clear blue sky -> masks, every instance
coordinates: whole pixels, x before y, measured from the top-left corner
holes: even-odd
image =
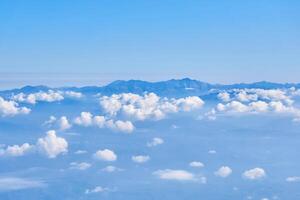
[[[296,0],[149,0],[83,0],[46,0],[42,1],[30,0],[0,0],[0,79],[22,79],[31,80],[44,77],[53,77],[54,81],[58,74],[62,81],[66,77],[79,81],[82,76],[82,81],[95,79],[96,83],[100,79],[105,82],[115,79],[127,79],[134,78],[152,80],[183,77],[187,76],[205,81],[222,83],[243,82],[249,82],[263,80],[282,82],[300,82],[300,1]]]

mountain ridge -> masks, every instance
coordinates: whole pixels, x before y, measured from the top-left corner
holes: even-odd
[[[265,89],[278,89],[294,87],[296,88],[300,88],[300,83],[277,83],[265,81],[250,83],[223,84],[213,84],[193,79],[187,78],[181,79],[171,79],[166,81],[162,81],[152,82],[140,80],[117,80],[110,83],[104,86],[95,86],[73,87],[61,87],[53,88],[46,86],[41,85],[37,86],[24,86],[24,87],[15,89],[0,91],[0,93],[26,93],[30,93],[42,91],[53,90],[64,90],[62,91],[70,90],[78,92],[89,93],[99,93],[107,95],[118,93],[128,92],[140,94],[146,92],[154,92],[160,95],[171,96],[174,94],[178,95],[179,94],[183,96],[190,95],[204,95],[213,89],[219,90],[232,89],[258,88]]]

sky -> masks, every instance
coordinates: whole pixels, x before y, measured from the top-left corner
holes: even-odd
[[[82,1],[76,0],[27,1],[19,0],[1,0],[0,5],[0,80],[1,88],[14,87],[28,84],[65,85],[101,85],[117,79],[140,79],[152,81],[188,77],[214,83],[224,83],[251,82],[264,80],[278,82],[300,82],[298,78],[300,71],[300,37],[300,2],[295,0],[255,0],[249,1],[225,0],[150,0],[133,0],[129,1],[119,0]]]

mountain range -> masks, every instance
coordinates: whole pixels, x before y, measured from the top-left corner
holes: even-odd
[[[252,83],[224,84],[213,84],[192,79],[188,78],[182,79],[173,79],[165,81],[153,82],[144,81],[140,80],[118,80],[104,86],[97,86],[75,87],[67,87],[53,88],[45,86],[27,86],[17,89],[1,91],[0,94],[4,95],[13,93],[15,94],[23,92],[24,93],[30,93],[42,91],[46,91],[50,89],[55,90],[64,90],[62,91],[70,90],[87,94],[95,94],[100,93],[105,95],[109,95],[119,93],[127,93],[129,92],[134,93],[141,94],[145,92],[153,92],[159,95],[164,96],[175,96],[198,95],[205,95],[214,90],[234,89],[257,88],[265,89],[286,88],[294,87],[296,88],[300,88],[300,83],[275,83],[263,81],[259,82]]]

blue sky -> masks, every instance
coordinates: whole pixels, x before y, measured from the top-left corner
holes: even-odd
[[[224,83],[241,82],[249,82],[263,80],[282,82],[300,82],[297,76],[300,72],[299,60],[300,46],[299,32],[300,26],[300,2],[295,0],[287,0],[223,1],[217,0],[213,1],[179,0],[174,1],[136,0],[128,1],[116,0],[86,1],[62,1],[58,0],[44,1],[18,1],[2,0],[0,4],[0,68],[2,85],[21,85],[25,82],[34,84],[45,83],[40,80],[48,77],[50,86],[54,82],[58,84],[69,82],[76,84],[85,84],[104,83],[117,79],[136,79],[153,80],[183,77],[187,76],[204,81]],[[57,73],[61,78],[56,81]]]

